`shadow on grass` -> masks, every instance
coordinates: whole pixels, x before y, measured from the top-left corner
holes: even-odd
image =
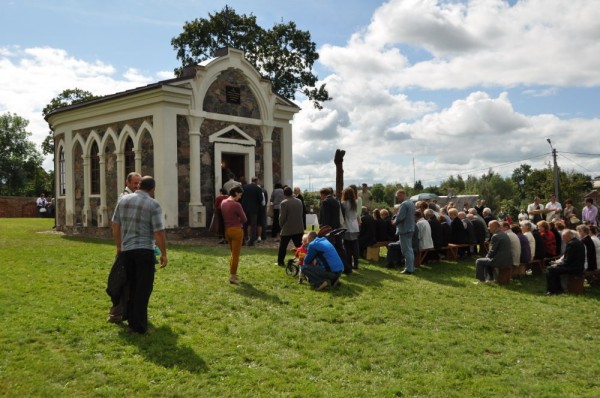
[[[246,297],[251,298],[259,299],[275,304],[283,304],[283,302],[278,296],[259,290],[250,283],[248,282],[242,281],[236,289],[233,289],[234,292]]]
[[[169,326],[161,326],[152,333],[145,335],[132,334],[124,332],[119,335],[128,342],[136,345],[143,356],[154,363],[165,368],[172,368],[176,367],[187,370],[193,373],[201,373],[207,371],[208,368],[204,360],[189,347],[177,345],[178,336]]]

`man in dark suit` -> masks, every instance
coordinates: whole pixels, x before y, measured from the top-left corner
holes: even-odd
[[[565,274],[574,275],[582,275],[584,272],[584,266],[586,253],[584,244],[578,239],[575,231],[566,229],[562,233],[562,239],[566,244],[565,252],[563,258],[559,262],[555,263],[548,267],[546,276],[547,280],[547,294],[551,295],[564,293],[561,283],[561,275]]]
[[[304,214],[304,207],[301,201],[297,198],[293,196],[293,190],[289,187],[286,186],[283,190],[284,196],[280,206],[279,222],[281,228],[277,264],[281,266],[285,266],[285,254],[290,240],[292,240],[295,247],[297,248],[302,245],[302,236],[304,232],[304,226],[303,222]]]
[[[336,229],[340,228],[340,204],[338,200],[334,197],[331,188],[322,188],[320,191],[321,201],[319,215],[319,226],[322,227],[326,225],[330,226],[332,229]]]
[[[495,267],[502,268],[511,268],[513,263],[510,239],[500,228],[499,222],[496,220],[489,221],[489,230],[492,235],[490,242],[490,248],[485,258],[480,258],[476,260],[476,278],[481,282],[486,282],[493,281]]]
[[[244,227],[247,238],[246,244],[249,246],[253,246],[257,239],[257,231],[258,215],[263,199],[262,189],[257,185],[258,179],[257,177],[252,177],[251,183],[243,185],[242,188],[244,192],[241,200],[241,204],[248,221]]]
[[[363,206],[361,210],[361,222],[359,230],[359,250],[361,254],[367,249],[367,247],[377,242],[376,235],[376,223],[374,219],[369,212],[367,207]]]

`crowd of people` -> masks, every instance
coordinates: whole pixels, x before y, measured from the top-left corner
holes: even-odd
[[[267,216],[272,218],[271,238],[278,243],[277,266],[284,266],[289,243],[293,243],[300,270],[299,282],[306,279],[315,290],[324,290],[339,285],[342,273],[349,274],[358,268],[367,248],[379,242],[387,242],[387,266],[391,268],[402,267],[402,274],[410,275],[414,273],[422,252],[426,252],[425,263],[438,261],[449,244],[460,245],[459,256],[476,255],[476,283],[493,283],[502,267],[520,270],[522,264],[530,265],[537,260],[553,259],[546,273],[548,294],[562,294],[561,274],[584,275],[594,279],[600,263],[600,240],[598,236],[598,210],[591,199],[587,199],[580,213],[569,198],[563,208],[553,195],[545,206],[538,197],[513,220],[503,207],[495,214],[481,199],[471,206],[465,204],[459,212],[452,202],[440,207],[435,200],[412,202],[402,188],[395,193],[396,204],[392,210],[372,208],[373,198],[366,183],[360,187],[350,185],[342,191],[341,200],[337,199],[332,188],[320,189],[319,231],[305,233],[307,211],[300,189],[276,184],[270,198],[255,176],[248,184],[242,176],[237,182],[231,174],[214,202],[214,212],[211,230],[219,236],[219,242],[229,245],[229,283],[236,285],[240,283],[238,271],[242,246],[252,246],[267,239]],[[160,206],[154,198],[155,180],[132,172],[127,178],[112,219],[117,255],[109,276],[107,291],[113,303],[108,320],[117,324],[127,319],[131,332],[144,333],[148,331],[147,310],[154,279],[155,265],[167,266],[166,237]],[[531,267],[525,267],[524,275],[531,274]],[[44,206],[43,195],[38,200]]]

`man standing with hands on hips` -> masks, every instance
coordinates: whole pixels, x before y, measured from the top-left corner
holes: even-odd
[[[148,175],[142,178],[138,191],[131,194],[126,195],[118,202],[112,220],[112,230],[117,249],[117,255],[120,256],[125,266],[130,292],[130,297],[127,310],[129,327],[128,331],[143,334],[148,331],[148,317],[147,312],[149,300],[153,287],[155,268],[154,239],[161,252],[160,260],[161,268],[166,267],[168,262],[167,258],[166,235],[162,219],[162,211],[159,203],[153,198],[156,184],[154,179]]]

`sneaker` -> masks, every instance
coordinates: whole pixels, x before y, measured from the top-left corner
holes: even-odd
[[[327,289],[328,288],[330,284],[329,285],[329,281],[324,281],[320,286],[315,290],[320,291]]]
[[[262,241],[261,237],[258,237],[256,241],[258,243]]]
[[[534,272],[530,269],[527,269],[525,272],[526,275],[532,275],[533,273]]]

